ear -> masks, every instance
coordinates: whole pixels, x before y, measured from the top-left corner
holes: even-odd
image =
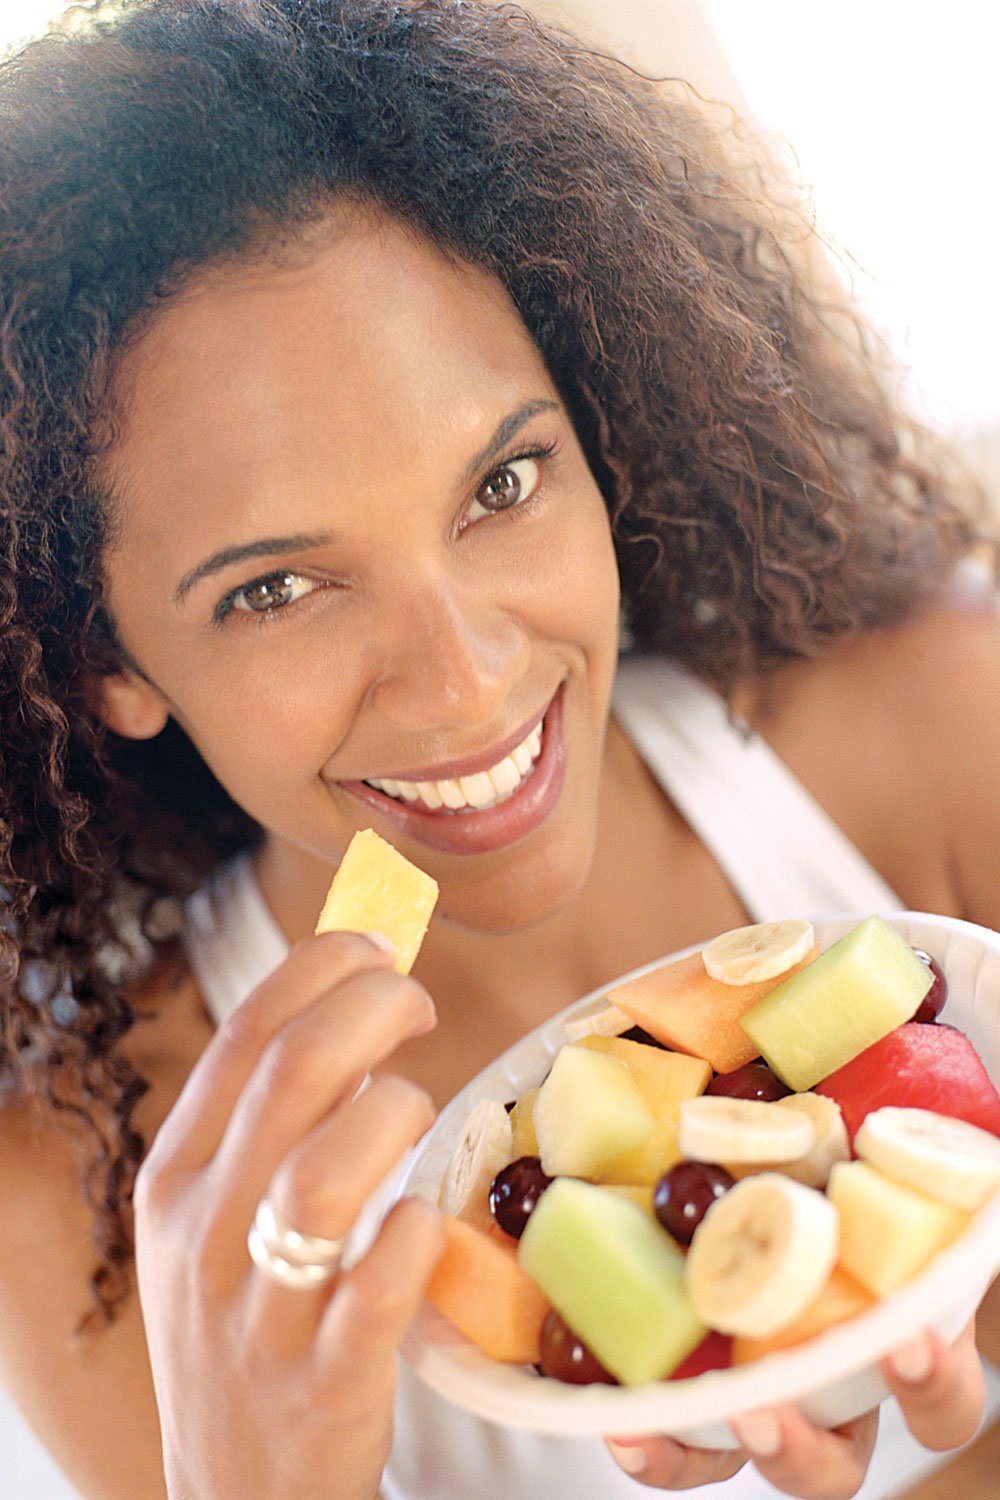
[[[169,719],[169,706],[157,689],[144,678],[131,670],[127,669],[119,673],[108,675],[88,675],[85,686],[86,697],[91,710],[109,728],[122,737],[132,739],[149,739],[160,733]]]

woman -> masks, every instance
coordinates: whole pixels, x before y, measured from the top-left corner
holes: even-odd
[[[249,1257],[246,1235],[264,1196],[297,1230],[335,1242],[459,1084],[542,1017],[631,966],[762,914],[736,863],[715,852],[711,790],[689,809],[630,721],[649,663],[618,671],[620,612],[657,676],[664,723],[712,715],[715,743],[729,735],[715,688],[830,814],[853,894],[995,923],[996,710],[973,686],[997,670],[1000,643],[990,595],[958,583],[957,565],[981,539],[961,491],[885,397],[861,330],[811,296],[793,266],[799,226],[768,204],[763,176],[684,103],[520,16],[437,0],[402,7],[373,0],[149,0],[79,37],[36,45],[7,69],[3,114],[4,842],[7,1102],[0,1146],[4,1200],[25,1205],[2,1245],[7,1382],[83,1495],[265,1497],[597,1493],[709,1483],[752,1460],[779,1488],[807,1497],[853,1494],[871,1453],[874,1417],[825,1434],[785,1410],[742,1421],[738,1455],[699,1454],[658,1438],[619,1446],[617,1472],[599,1444],[536,1443],[470,1424],[404,1383],[393,1419],[397,1348],[441,1243],[436,1215],[418,1202],[398,1206],[359,1265],[308,1290],[281,1287]],[[369,936],[308,937],[350,834],[372,825],[440,881],[440,908],[410,980]],[[918,1440],[947,1449],[973,1435],[983,1401],[971,1334],[951,1349],[921,1338],[887,1374]],[[777,868],[803,836],[750,794]],[[808,857],[778,899],[816,911]],[[92,1275],[93,1309],[69,1348]],[[139,1296],[131,1285],[133,1187]]]

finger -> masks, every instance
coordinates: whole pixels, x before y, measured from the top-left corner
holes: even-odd
[[[971,1323],[950,1348],[935,1332],[922,1333],[884,1360],[882,1367],[887,1384],[901,1407],[906,1423],[914,1437],[926,1447],[941,1452],[959,1446],[974,1438],[982,1420],[985,1401],[985,1388],[982,1365],[974,1343],[974,1327]]]
[[[877,1430],[878,1412],[872,1412],[832,1431],[811,1425],[794,1407],[788,1405],[745,1414],[732,1420],[730,1425],[757,1469],[775,1488],[804,1500],[849,1500],[861,1486],[870,1460]]]
[[[736,1474],[746,1464],[746,1456],[742,1451],[701,1449],[686,1446],[666,1437],[654,1436],[605,1439],[611,1457],[629,1475],[647,1486],[664,1490],[682,1490],[722,1481]]]
[[[346,1239],[375,1188],[434,1121],[434,1106],[428,1095],[408,1080],[383,1074],[354,1102],[342,1105],[284,1160],[267,1188],[268,1197],[286,1223],[299,1232],[332,1240]],[[314,1321],[330,1296],[330,1284],[305,1293],[280,1286],[255,1266],[252,1270],[245,1244],[228,1236],[225,1249],[239,1258],[238,1272],[251,1274],[255,1285],[248,1292],[250,1320],[262,1325],[277,1322],[297,1337],[302,1328]]]
[[[288,1023],[266,1047],[234,1108],[210,1169],[219,1220],[234,1214],[238,1222],[248,1221],[271,1179],[286,1156],[339,1105],[349,1098],[347,1090],[359,1073],[380,1063],[405,1039],[425,1032],[434,1015],[428,995],[416,981],[383,969],[362,969],[312,1004],[307,1011]],[[379,1179],[370,1179],[366,1190],[371,1191]]]
[[[215,1152],[236,1101],[274,1035],[296,1015],[307,1009],[318,997],[354,973],[366,968],[388,969],[394,961],[389,947],[375,940],[377,935],[330,933],[300,943],[272,975],[256,988],[219,1028],[193,1068],[167,1120],[161,1126],[146,1163],[159,1171],[167,1162],[181,1169],[200,1168]]]
[[[400,1201],[388,1215],[371,1249],[338,1283],[321,1322],[316,1339],[318,1364],[334,1377],[347,1373],[360,1400],[365,1398],[357,1372],[364,1372],[365,1380],[394,1379],[396,1350],[419,1307],[425,1284],[444,1247],[444,1233],[440,1215],[431,1204],[415,1197]]]

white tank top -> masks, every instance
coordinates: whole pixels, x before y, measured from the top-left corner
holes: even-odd
[[[791,915],[902,910],[902,903],[759,736],[731,717],[723,700],[685,669],[660,659],[630,658],[620,663],[612,710],[668,795],[717,861],[754,921]],[[599,1440],[561,1439],[508,1430],[464,1413],[431,1392],[401,1363],[394,1447],[381,1487],[386,1500],[580,1500],[635,1500],[644,1492],[613,1463]],[[284,959],[289,946],[260,895],[247,857],[235,861],[189,903],[186,942],[192,968],[212,1017],[219,1023]],[[885,1404],[876,1455],[858,1500],[889,1500],[941,1461],[910,1439],[894,1402]],[[697,1491],[708,1500],[775,1500],[779,1493],[749,1467],[732,1480]],[[1000,1399],[1000,1380],[990,1379],[994,1406]]]

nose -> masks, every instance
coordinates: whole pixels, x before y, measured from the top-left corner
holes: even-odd
[[[516,687],[529,672],[531,641],[524,623],[514,614],[472,587],[435,580],[416,584],[411,580],[389,611],[394,622],[383,636],[377,677],[370,694],[377,711],[402,729],[417,731],[496,723]]]

